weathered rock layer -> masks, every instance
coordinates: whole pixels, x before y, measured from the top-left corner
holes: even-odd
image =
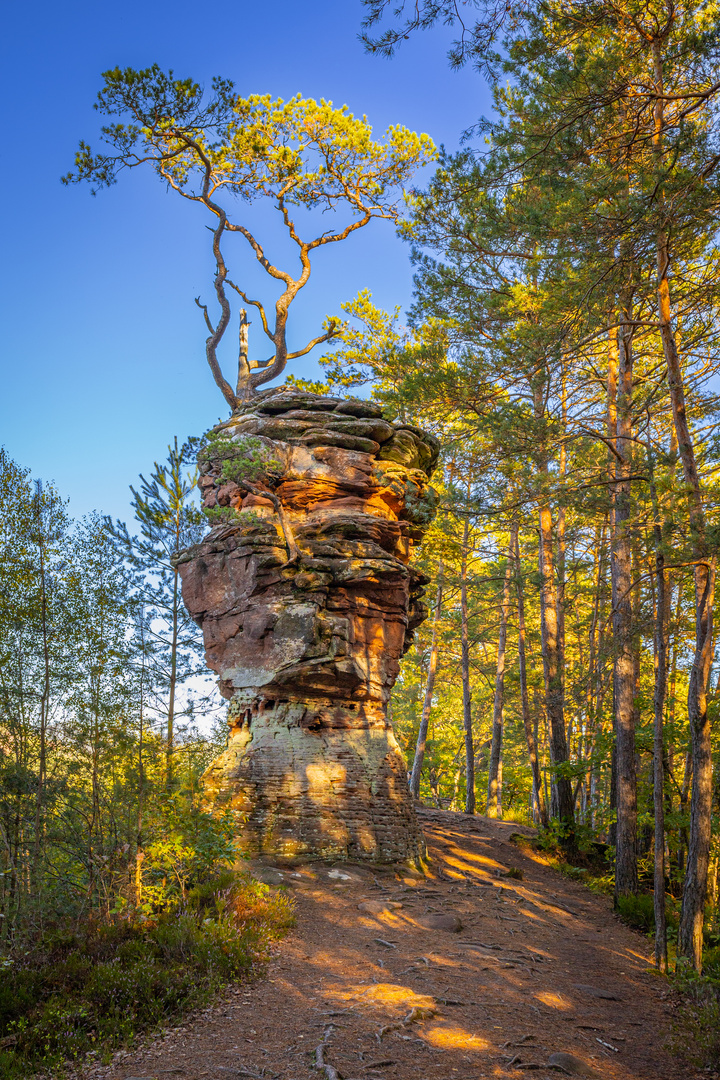
[[[386,715],[389,696],[414,629],[426,616],[421,577],[407,562],[433,512],[433,496],[427,482],[438,455],[435,440],[412,426],[388,423],[375,403],[329,398],[283,388],[262,393],[211,432],[200,462],[200,489],[214,526],[203,542],[185,553],[180,562],[185,604],[204,632],[208,665],[218,674],[220,690],[229,700],[229,746],[204,775],[208,799],[215,808],[231,807],[246,850],[265,853],[392,861],[419,859],[424,847],[407,787],[405,764]]]

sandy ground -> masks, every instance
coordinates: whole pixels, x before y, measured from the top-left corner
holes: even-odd
[[[673,1058],[666,1048],[676,1004],[666,982],[650,970],[648,942],[615,919],[609,901],[554,872],[506,840],[518,826],[465,815],[423,811],[422,818],[432,859],[430,876],[344,864],[277,867],[270,863],[254,864],[259,877],[290,886],[297,902],[297,928],[280,945],[264,980],[230,990],[216,1006],[141,1050],[118,1056],[111,1066],[84,1069],[83,1080],[163,1080],[233,1080],[466,1080],[583,1075],[618,1080],[694,1080],[696,1073]],[[522,880],[504,875],[511,866],[522,871]]]

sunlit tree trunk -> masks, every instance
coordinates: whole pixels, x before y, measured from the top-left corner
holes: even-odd
[[[461,658],[463,709],[463,723],[465,754],[466,792],[465,813],[475,814],[475,790],[474,757],[471,704],[470,668],[467,579],[469,534],[469,511],[466,511],[464,521],[461,560]]]
[[[136,829],[135,874],[134,873],[135,906],[138,911],[142,903],[144,851],[143,838],[143,820],[145,792],[144,731],[145,679],[146,655],[145,621],[144,608],[140,609],[139,622],[141,657],[139,696],[138,769],[138,783]]]
[[[571,844],[574,836],[574,801],[571,781],[566,771],[568,758],[562,686],[561,659],[557,623],[558,601],[553,552],[553,528],[551,510],[546,488],[549,471],[544,435],[541,440],[537,460],[541,484],[539,503],[539,567],[541,579],[541,638],[546,698],[546,709],[550,732],[550,753],[555,775],[555,789],[557,793],[557,813]],[[535,418],[541,423],[544,419],[543,386],[537,385],[534,392]]]
[[[43,843],[43,805],[47,763],[47,729],[50,689],[50,676],[48,608],[48,598],[46,572],[46,556],[44,528],[42,514],[42,483],[37,480],[34,504],[36,528],[37,532],[36,539],[39,561],[40,597],[40,611],[43,655],[43,687],[40,700],[40,719],[38,773],[35,807],[34,868],[35,888],[39,890],[40,866]]]
[[[658,171],[659,225],[656,236],[658,320],[666,363],[673,418],[688,496],[690,537],[694,562],[696,641],[688,692],[688,712],[693,762],[690,834],[680,922],[678,950],[699,972],[702,968],[703,926],[711,841],[712,776],[711,735],[707,704],[707,690],[713,651],[713,616],[716,558],[708,549],[704,508],[692,433],[687,419],[683,373],[672,325],[669,271],[670,267],[669,225],[662,187],[664,164],[664,106],[663,41],[658,36],[652,41],[655,85],[654,144]]]
[[[635,752],[635,662],[633,646],[631,511],[633,353],[632,334],[632,303],[630,295],[626,295],[621,306],[621,319],[618,335],[617,437],[615,442],[616,470],[612,571],[614,588],[613,604],[615,728],[617,822],[616,838],[615,898],[637,893],[637,802]]]
[[[518,533],[518,523],[515,519],[511,525],[510,543],[504,575],[502,599],[500,609],[495,687],[494,695],[492,737],[489,766],[487,800],[487,816],[502,818],[502,776],[501,772],[503,728],[504,688],[506,661],[507,628],[510,605],[510,595]]]
[[[434,616],[432,638],[426,685],[426,690],[418,733],[414,758],[409,783],[411,793],[414,799],[419,799],[420,783],[424,757],[438,660],[440,618],[442,606],[442,581],[443,565],[440,559],[437,571],[438,580]]]
[[[173,572],[172,617],[172,624],[170,648],[170,672],[168,706],[166,746],[166,785],[168,790],[172,789],[173,777],[174,732],[175,704],[177,681],[177,675],[179,616],[180,597],[179,592],[179,573],[176,567]]]
[[[557,512],[557,615],[559,664],[562,684],[563,702],[565,699],[566,674],[566,603],[565,599],[566,581],[566,509],[561,496]],[[567,449],[565,439],[567,431],[567,393],[565,364],[563,361],[561,369],[561,384],[560,389],[562,434],[559,452],[559,469],[560,483],[564,488],[567,475]],[[569,754],[571,750],[571,735],[568,731],[567,740]]]
[[[650,475],[650,489],[653,512],[653,533],[655,564],[656,604],[654,635],[655,682],[654,689],[653,795],[654,827],[654,904],[655,926],[655,962],[660,971],[667,972],[667,934],[665,908],[665,869],[664,726],[664,716],[667,698],[668,678],[669,610],[668,580],[665,564],[661,518],[653,465],[654,461],[650,432],[648,432],[648,460]]]
[[[520,557],[518,529],[514,533],[515,547],[511,553],[515,563],[518,615],[518,645],[522,716],[533,780],[537,809],[541,824],[546,827],[549,823],[547,804],[539,765],[537,731],[537,713],[534,722],[531,716],[529,701],[527,677],[526,632],[524,590]]]

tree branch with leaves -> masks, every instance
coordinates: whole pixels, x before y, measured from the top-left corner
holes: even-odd
[[[73,171],[63,178],[64,183],[88,181],[95,191],[114,184],[122,170],[148,166],[171,189],[188,201],[202,205],[213,217],[212,248],[216,266],[214,286],[219,312],[216,320],[198,297],[208,331],[206,354],[214,379],[233,411],[263,384],[281,375],[288,363],[340,334],[342,323],[330,317],[312,341],[297,349],[287,347],[288,308],[310,279],[314,251],[345,240],[376,218],[397,223],[405,186],[417,168],[436,158],[432,140],[400,126],[389,127],[383,141],[374,141],[368,119],[353,116],[347,108],[296,96],[287,101],[264,96],[239,97],[230,81],[214,78],[210,97],[191,79],[180,80],[155,65],[145,70],[108,70],[94,107],[105,116],[120,118],[100,129],[107,149],[97,153],[81,141]],[[246,310],[241,308],[236,389],[223,375],[217,353],[233,316],[228,286],[248,305],[256,307],[271,348],[269,357],[249,359]],[[228,234],[242,237],[259,265],[281,290],[271,315],[263,300],[251,299],[229,278],[223,245]],[[237,202],[246,204],[265,199],[273,202],[298,259],[294,268],[286,269],[272,261],[252,226],[236,214]],[[322,213],[333,227],[305,238],[296,217],[312,221],[314,213]]]

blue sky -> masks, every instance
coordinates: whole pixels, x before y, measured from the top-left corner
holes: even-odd
[[[128,485],[160,458],[174,435],[200,434],[228,412],[204,359],[204,328],[193,297],[210,297],[212,271],[202,213],[164,189],[151,174],[126,174],[116,186],[93,197],[86,186],[62,187],[59,177],[69,170],[79,138],[96,144],[100,120],[92,107],[103,70],[116,66],[146,67],[154,62],[207,84],[216,73],[233,79],[241,94],[323,97],[368,117],[377,135],[394,122],[430,134],[437,143],[457,147],[461,131],[490,108],[487,87],[472,71],[450,72],[445,55],[450,34],[441,29],[409,41],[391,62],[366,54],[357,39],[363,9],[360,0],[276,0],[271,4],[219,2],[204,8],[185,2],[43,2],[5,8],[0,76],[3,110],[3,167],[0,172],[3,251],[0,287],[3,329],[0,439],[12,457],[46,480],[54,480],[76,516],[94,510],[129,517]],[[292,308],[291,342],[314,336],[326,314],[338,312],[340,303],[367,287],[380,307],[407,306],[412,286],[408,251],[388,223],[379,222],[316,258],[312,280]],[[232,276],[240,283],[251,259],[238,248]],[[249,206],[247,223],[265,227],[262,213]],[[308,359],[293,369],[297,374],[315,375],[316,366]]]

